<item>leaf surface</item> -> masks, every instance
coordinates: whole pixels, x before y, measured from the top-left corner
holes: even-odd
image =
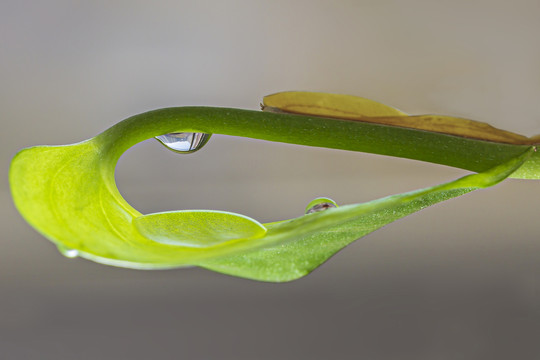
[[[222,258],[201,263],[199,265],[212,270],[257,280],[278,282],[294,280],[308,274],[340,250],[352,242],[396,220],[435,204],[464,194],[474,190],[489,187],[503,180],[525,161],[530,155],[530,151],[515,159],[481,174],[469,175],[448,183],[408,193],[391,196],[365,203],[340,207],[275,224],[267,224],[268,230],[267,237],[279,234],[290,237],[289,241],[244,254]],[[317,224],[317,229],[311,233],[305,233],[304,228]]]
[[[312,92],[282,92],[267,96],[263,99],[263,110],[272,111],[280,111],[298,114],[311,115],[359,121],[392,126],[396,126],[445,134],[480,140],[519,145],[531,145],[539,143],[538,136],[531,138],[522,135],[496,128],[486,123],[472,120],[448,116],[434,115],[425,115],[409,116],[405,113],[383,104],[367,99],[348,95],[328,94]]]
[[[195,265],[237,276],[266,281],[289,281],[307,274],[349,243],[395,220],[426,207],[473,190],[493,185],[509,176],[536,179],[540,178],[540,157],[534,145],[499,143],[395,126],[317,116],[259,112],[221,108],[184,107],[157,110],[134,116],[119,123],[94,138],[77,144],[61,146],[39,146],[23,149],[13,159],[9,172],[11,191],[15,205],[24,218],[38,231],[58,246],[63,253],[70,256],[76,255],[105,264],[141,269],[156,269]],[[116,163],[127,149],[144,140],[157,136],[177,132],[214,133],[305,145],[375,153],[429,161],[479,172],[443,185],[360,204],[343,206],[265,225],[240,214],[206,210],[187,210],[143,215],[125,201],[117,189],[114,176]],[[367,100],[358,102],[366,114],[386,116],[409,117],[398,110]]]
[[[259,238],[265,235],[267,229],[257,221],[242,215],[227,212],[204,210],[192,210],[190,211],[177,211],[151,214],[140,216],[134,219],[135,228],[144,236],[159,243],[182,246],[202,248],[206,248],[234,241]]]

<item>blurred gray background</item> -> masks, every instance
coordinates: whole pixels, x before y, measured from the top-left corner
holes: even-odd
[[[54,246],[28,226],[14,209],[10,196],[7,173],[10,159],[20,148],[40,144],[66,144],[88,139],[128,116],[164,106],[203,105],[257,109],[263,95],[284,90],[307,90],[353,94],[374,99],[412,113],[437,113],[471,118],[526,135],[540,134],[540,4],[537,0],[491,1],[293,1],[43,1],[3,0],[0,4],[0,115],[1,123],[0,359],[540,359],[540,242],[539,234],[540,182],[513,180],[428,209],[392,224],[351,245],[306,278],[286,284],[269,284],[234,278],[196,268],[161,271],[138,271],[115,268],[61,256]],[[454,179],[466,172],[430,164],[359,153],[311,148],[216,135],[198,154],[178,157],[154,141],[141,143],[124,154],[117,168],[117,183],[124,197],[143,213],[179,209],[219,209],[242,213],[264,222],[299,216],[310,199],[326,195],[341,204],[361,202]]]

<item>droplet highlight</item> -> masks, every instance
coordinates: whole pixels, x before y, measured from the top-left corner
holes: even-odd
[[[58,245],[57,247],[60,253],[66,257],[69,258],[74,258],[78,257],[79,254],[77,250],[66,247],[62,245]]]
[[[200,133],[181,132],[177,133],[172,133],[154,137],[161,143],[170,150],[179,153],[185,154],[192,153],[200,149],[207,143],[211,136],[211,134],[205,133]]]
[[[308,214],[323,211],[332,208],[337,208],[338,206],[336,202],[331,199],[323,197],[322,197],[312,200],[307,206],[304,214]]]

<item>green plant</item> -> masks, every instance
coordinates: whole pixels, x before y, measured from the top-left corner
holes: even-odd
[[[393,221],[431,205],[477,189],[489,187],[507,178],[540,179],[540,154],[535,151],[540,138],[528,138],[493,128],[485,124],[445,117],[436,117],[435,126],[427,129],[404,125],[410,118],[419,118],[421,123],[430,121],[425,117],[411,117],[397,110],[366,99],[315,93],[286,93],[266,98],[267,112],[205,107],[184,107],[155,110],[128,118],[95,137],[80,143],[64,146],[38,146],[21,150],[13,159],[9,173],[12,195],[17,209],[32,226],[54,243],[67,256],[79,256],[105,264],[141,269],[155,269],[194,265],[232,275],[265,281],[289,281],[306,275],[349,243]],[[190,138],[189,146],[203,146],[208,134],[215,133],[305,145],[375,153],[427,161],[470,170],[477,173],[437,186],[359,204],[334,207],[330,200],[318,200],[316,210],[298,218],[264,224],[242,215],[227,212],[192,210],[142,215],[121,197],[114,180],[115,166],[122,153],[135,144],[152,137],[180,133]],[[299,102],[303,109],[289,110],[289,105]],[[383,123],[388,119],[401,125]],[[172,139],[161,138],[164,143]],[[186,152],[194,149],[180,149]]]

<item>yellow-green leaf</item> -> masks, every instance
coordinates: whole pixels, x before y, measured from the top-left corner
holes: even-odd
[[[384,125],[396,126],[445,134],[480,140],[519,145],[531,145],[540,143],[540,135],[531,138],[518,134],[496,128],[486,123],[456,117],[436,115],[422,115],[410,116],[396,109],[368,99],[347,95],[328,94],[313,92],[282,92],[264,97],[262,110],[269,111],[279,111],[292,113],[367,122]]]

